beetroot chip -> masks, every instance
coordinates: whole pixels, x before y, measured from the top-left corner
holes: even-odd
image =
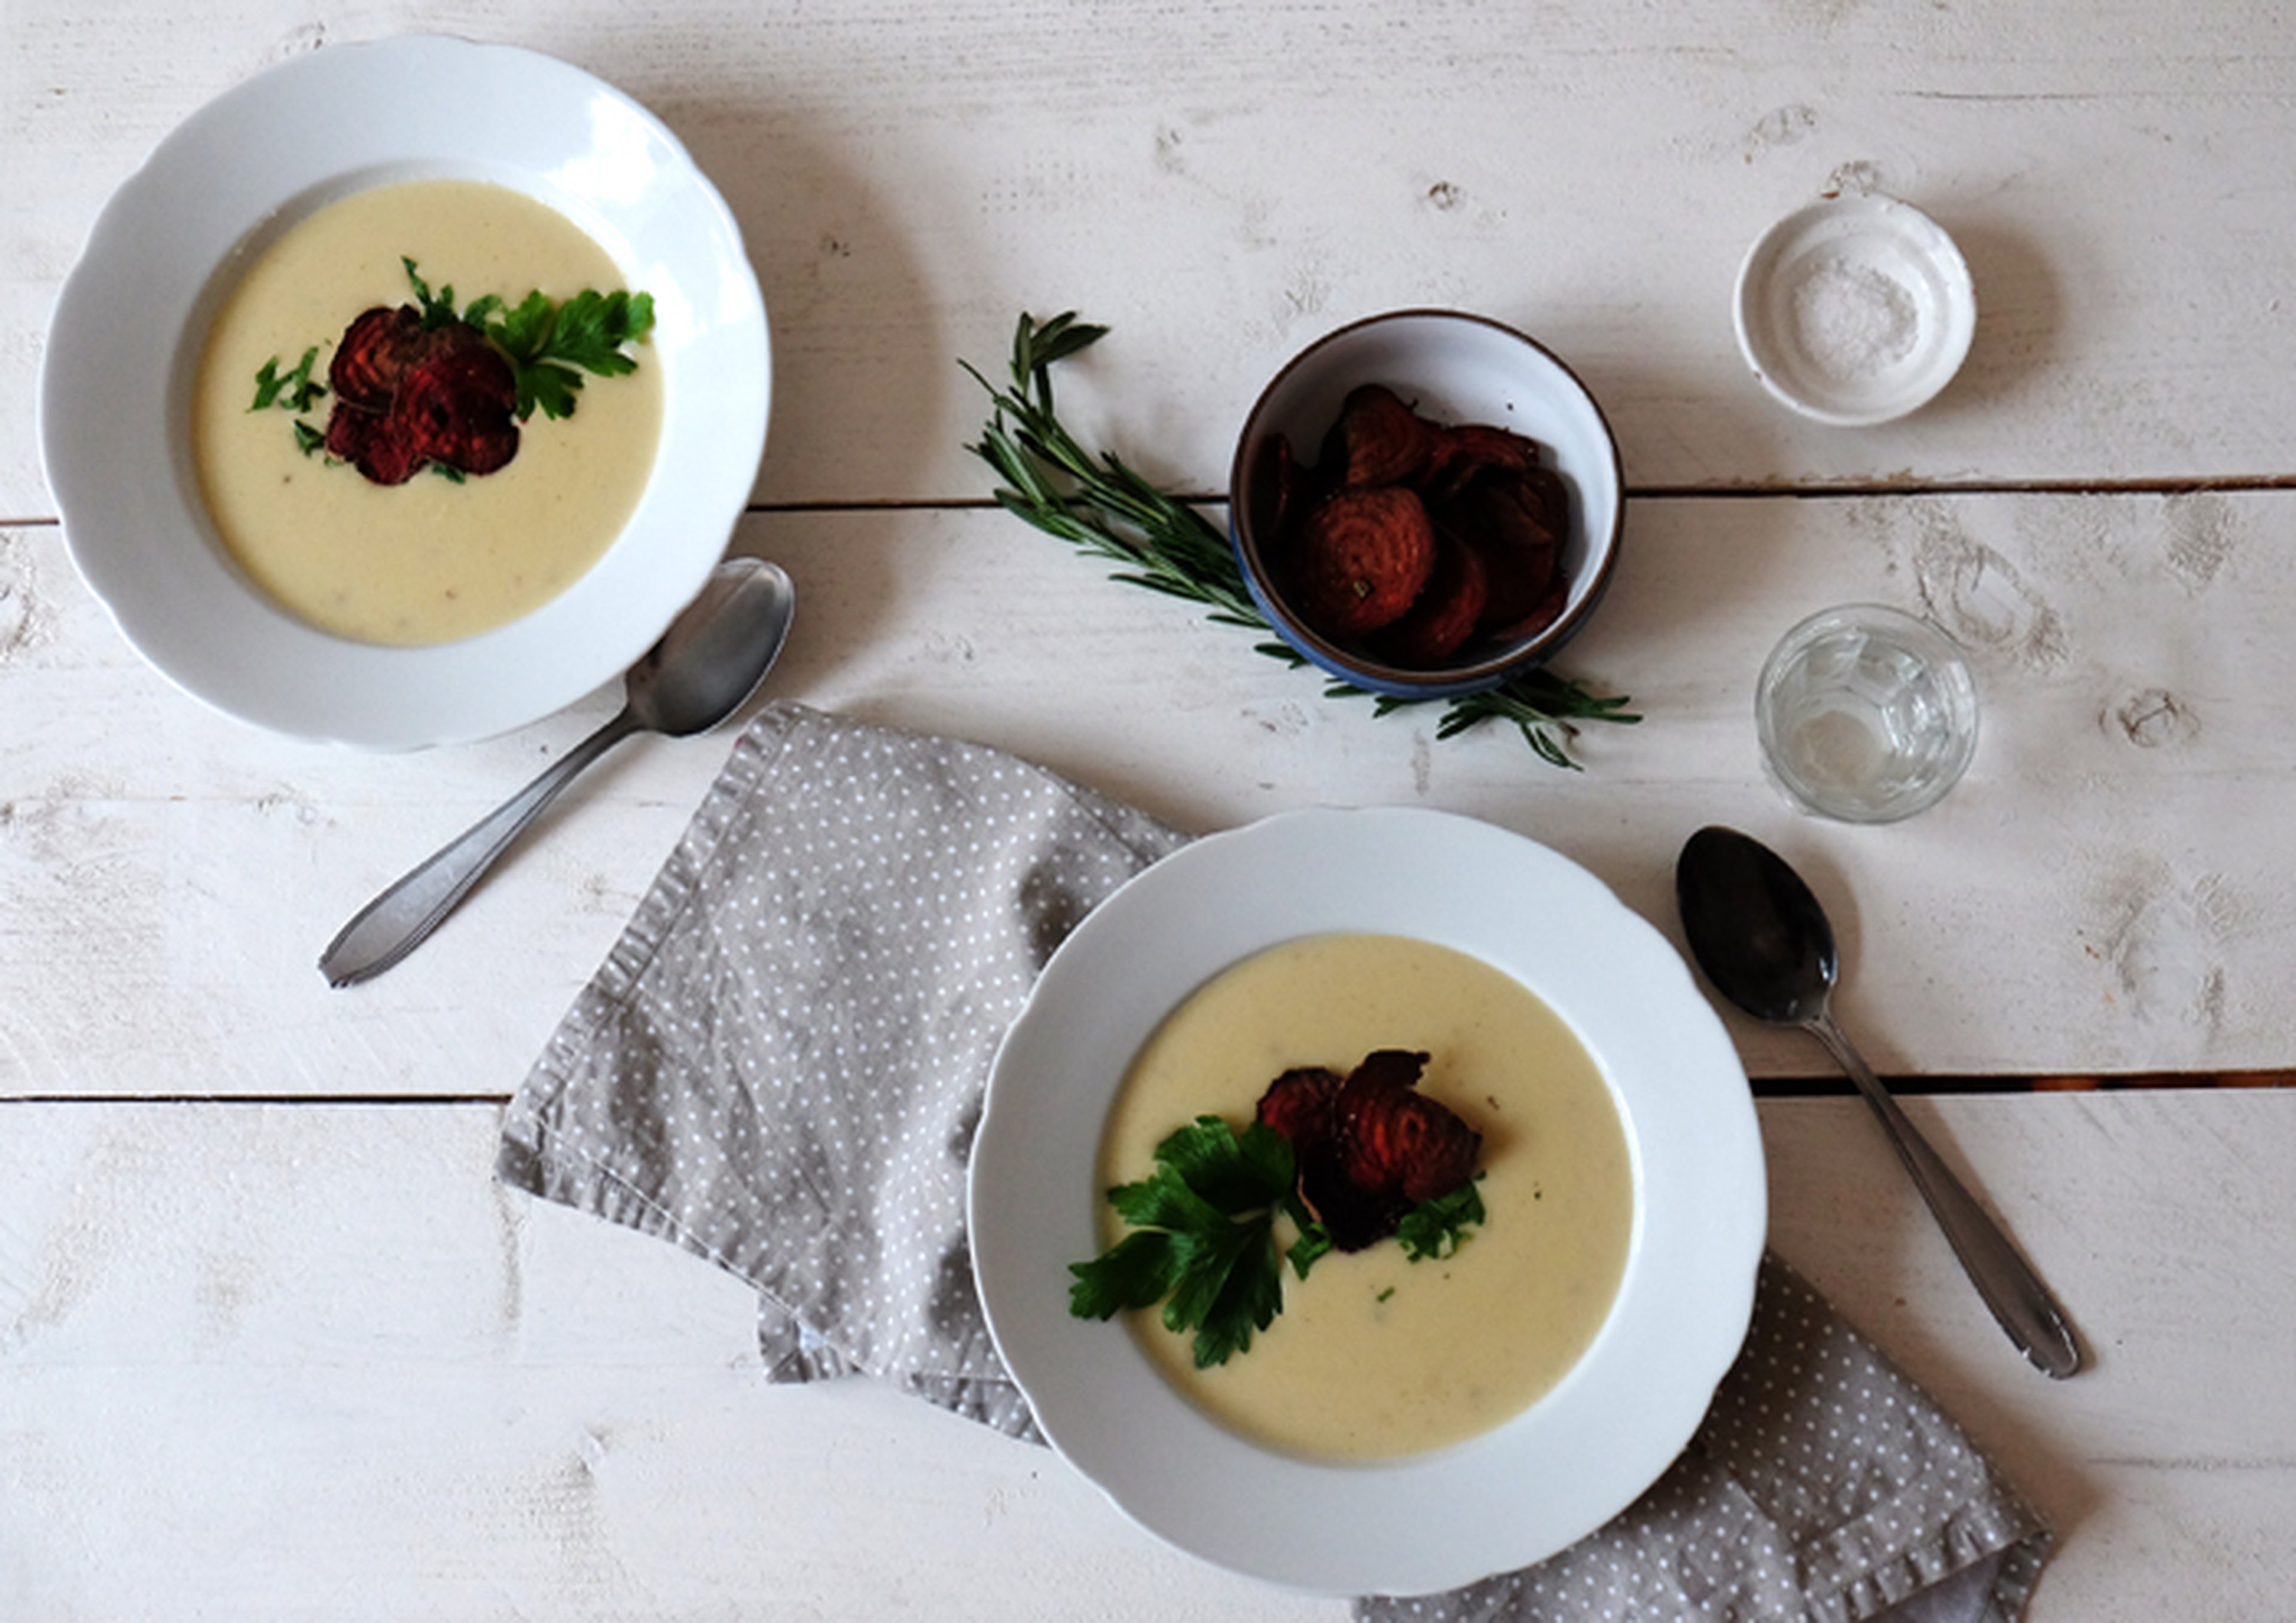
[[[1569,599],[1570,580],[1558,570],[1546,594],[1520,619],[1490,627],[1488,635],[1499,640],[1512,641],[1532,635],[1545,629],[1561,617]]]
[[[1319,465],[1331,470],[1342,488],[1353,488],[1411,484],[1434,463],[1440,430],[1415,414],[1399,397],[1382,384],[1365,384],[1350,391],[1322,450]]]
[[[1342,1167],[1349,1181],[1371,1195],[1397,1198],[1414,1204],[1449,1193],[1472,1179],[1480,1151],[1480,1137],[1444,1104],[1415,1090],[1390,1089],[1365,1095],[1345,1117],[1342,1133]]]
[[[1286,1070],[1267,1086],[1258,1103],[1255,1118],[1300,1149],[1328,1143],[1332,1132],[1332,1106],[1343,1080],[1338,1073],[1322,1067],[1302,1067]]]
[[[402,381],[390,416],[422,455],[470,474],[488,474],[508,463],[516,454],[520,433],[515,421],[516,385],[507,360],[480,338],[445,345],[409,370]]]
[[[430,348],[432,340],[413,306],[372,307],[353,319],[342,335],[329,366],[329,381],[338,401],[378,414],[388,413],[405,373]]]
[[[1529,439],[1491,424],[1459,424],[1437,429],[1427,494],[1431,501],[1443,499],[1487,470],[1521,471],[1539,467],[1538,446]]]
[[[379,485],[394,486],[405,483],[422,469],[426,460],[390,418],[338,401],[330,419],[324,444],[327,454],[353,465],[365,479]]]
[[[1486,624],[1512,624],[1527,616],[1546,594],[1556,575],[1566,512],[1561,481],[1549,469],[1535,468],[1529,470],[1486,470],[1432,509],[1442,533],[1462,538],[1476,549],[1485,567],[1488,596],[1480,614]]]
[[[1425,587],[1403,618],[1377,635],[1376,644],[1382,656],[1406,668],[1431,668],[1452,658],[1470,639],[1483,617],[1488,593],[1486,565],[1479,548],[1445,533],[1439,536],[1436,561]]]
[[[1297,536],[1292,570],[1300,616],[1324,635],[1342,640],[1364,635],[1402,619],[1425,584],[1435,564],[1434,530],[1420,499],[1406,488],[1385,487],[1342,491],[1321,504],[1307,517]]]

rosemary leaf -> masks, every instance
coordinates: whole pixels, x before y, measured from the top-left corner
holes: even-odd
[[[1007,512],[1091,556],[1117,566],[1111,578],[1205,606],[1212,621],[1264,634],[1273,629],[1251,597],[1227,537],[1192,504],[1162,491],[1110,452],[1086,452],[1060,422],[1054,408],[1052,368],[1105,337],[1108,328],[1080,322],[1072,311],[1038,324],[1024,311],[1017,324],[1009,363],[1010,386],[1000,389],[965,361],[958,363],[989,395],[993,410],[978,442],[967,447],[1000,480],[993,497]],[[1628,698],[1601,696],[1543,668],[1517,675],[1496,689],[1439,701],[1371,695],[1348,683],[1332,680],[1324,688],[1326,697],[1373,697],[1378,717],[1431,702],[1445,706],[1435,736],[1446,740],[1492,721],[1513,725],[1540,760],[1568,770],[1580,769],[1568,750],[1582,722],[1636,723]],[[1297,668],[1307,662],[1293,648],[1273,638],[1255,644],[1256,651]]]

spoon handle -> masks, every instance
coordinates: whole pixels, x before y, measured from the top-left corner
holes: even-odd
[[[1921,1134],[1831,1017],[1824,1011],[1805,1024],[1838,1062],[1872,1108],[1971,1280],[2001,1326],[2028,1359],[2049,1376],[2062,1380],[2080,1369],[2084,1357],[2065,1314],[2038,1274]]]
[[[630,709],[627,709],[553,764],[517,794],[383,891],[348,922],[322,954],[318,965],[331,985],[339,988],[375,977],[404,958],[443,922],[512,842],[576,775],[641,725]]]

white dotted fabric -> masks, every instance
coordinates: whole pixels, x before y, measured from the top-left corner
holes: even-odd
[[[1034,1426],[996,1357],[975,1297],[963,1225],[966,1160],[994,1052],[1051,951],[1087,910],[1185,838],[1127,807],[994,750],[843,722],[799,706],[773,705],[751,724],[609,958],[554,1034],[507,1114],[497,1169],[504,1182],[670,1240],[723,1266],[760,1291],[760,1343],[776,1380],[861,1373],[894,1381],[1019,1436]]]
[[[1774,1254],[1764,1258],[1748,1341],[1689,1448],[1643,1498],[1595,1535],[1538,1566],[1435,1598],[1364,1600],[1355,1612],[1367,1623],[1475,1623],[1681,1619],[1709,1623],[1890,1619],[1891,1623],[2002,1623],[2021,1616],[2052,1543],[2045,1526],[1946,1415]]]
[[[1105,798],[992,749],[863,725],[779,703],[750,725],[622,938],[558,1029],[507,1112],[496,1171],[504,1183],[672,1241],[726,1267],[760,1292],[759,1340],[770,1376],[788,1381],[864,1373],[1020,1437],[1035,1436],[1026,1406],[996,1358],[972,1288],[964,1225],[965,1164],[993,1053],[1047,955],[1086,911],[1185,837]],[[1527,1623],[1532,1619],[1901,1619],[1905,1623],[1990,1623],[2019,1617],[2049,1548],[2049,1534],[1952,1422],[1775,1258],[1765,1262],[1749,1344],[1691,1448],[1644,1499],[1591,1538],[1536,1568],[1443,1596],[1359,1601],[1363,1623]]]

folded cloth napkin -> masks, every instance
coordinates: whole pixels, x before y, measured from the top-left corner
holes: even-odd
[[[992,748],[865,725],[777,703],[750,725],[629,926],[553,1037],[506,1113],[496,1171],[504,1183],[674,1242],[728,1269],[760,1292],[759,1345],[771,1377],[786,1381],[857,1374],[886,1380],[1018,1438],[1037,1437],[1026,1404],[996,1359],[972,1285],[964,1225],[965,1164],[995,1050],[1053,948],[1095,905],[1186,837],[1115,801]],[[1365,1623],[1616,1619],[2005,1620],[2020,1615],[2049,1549],[2050,1534],[1949,1419],[1775,1257],[1764,1263],[1749,1341],[1690,1449],[1643,1499],[1596,1534],[1542,1564],[1443,1595],[1358,1601]]]

